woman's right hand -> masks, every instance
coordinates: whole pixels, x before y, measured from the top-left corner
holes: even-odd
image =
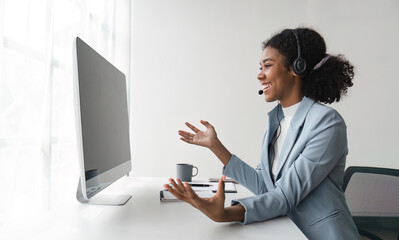
[[[187,122],[185,123],[195,134],[180,130],[179,129],[178,133],[181,137],[181,140],[190,144],[194,144],[200,146],[211,148],[218,140],[216,132],[214,128],[209,122],[201,120],[200,122],[206,127],[206,131],[204,132],[200,130],[191,124]]]

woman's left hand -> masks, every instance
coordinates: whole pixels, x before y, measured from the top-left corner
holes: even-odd
[[[211,219],[216,222],[222,222],[226,221],[226,212],[224,206],[225,200],[224,181],[226,177],[224,176],[220,178],[217,192],[213,197],[209,198],[201,198],[198,196],[187,182],[182,183],[180,179],[176,179],[177,183],[171,178],[169,180],[173,188],[169,185],[165,183],[164,187],[177,198],[190,204],[202,212]]]

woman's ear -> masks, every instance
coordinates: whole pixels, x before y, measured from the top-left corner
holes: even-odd
[[[291,65],[290,70],[290,75],[291,73],[294,77],[298,77],[301,75],[296,74],[293,69]]]
[[[294,72],[292,66],[290,69],[290,74],[291,74],[293,79],[296,80],[301,81],[303,76],[303,74],[300,75]]]

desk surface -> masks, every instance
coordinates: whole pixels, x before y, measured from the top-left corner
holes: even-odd
[[[251,224],[245,226],[238,223],[215,223],[193,207],[183,202],[159,202],[159,192],[168,180],[160,178],[140,178],[124,177],[99,194],[131,194],[132,198],[123,206],[108,206],[90,205],[75,203],[70,206],[51,210],[48,214],[42,216],[33,223],[17,232],[7,232],[6,239],[69,239],[83,240],[94,239],[98,240],[107,239],[117,240],[134,239],[182,239],[186,240],[207,239],[277,239],[307,239],[288,217],[283,217],[260,223]],[[250,192],[241,186],[237,185],[238,193],[226,193],[226,206],[230,204],[231,200],[237,198],[251,196]]]

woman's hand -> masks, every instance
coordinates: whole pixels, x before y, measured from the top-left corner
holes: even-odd
[[[226,167],[232,155],[224,146],[219,140],[216,133],[215,129],[209,122],[201,120],[200,122],[207,128],[205,132],[199,130],[199,129],[187,122],[185,123],[195,134],[180,130],[179,129],[178,133],[181,137],[180,139],[185,142],[209,148],[219,159]]]
[[[225,198],[224,184],[225,176],[220,178],[219,183],[218,189],[216,193],[213,197],[209,198],[200,198],[193,190],[187,182],[183,183],[177,178],[177,183],[172,179],[168,179],[173,187],[165,183],[164,187],[177,198],[190,204],[202,212],[211,219],[216,222],[223,222],[228,220],[225,214],[225,210],[224,206]]]
[[[188,143],[210,148],[214,145],[214,143],[218,141],[216,132],[214,128],[209,122],[201,120],[200,122],[207,128],[205,132],[199,130],[199,129],[187,122],[185,123],[195,134],[180,130],[179,129],[178,133],[181,137],[180,139]]]
[[[244,221],[245,212],[245,208],[241,205],[237,205],[224,208],[225,197],[224,184],[225,176],[220,178],[217,192],[213,197],[209,198],[200,198],[192,189],[188,183],[182,183],[179,178],[176,183],[173,179],[169,179],[170,183],[172,184],[173,188],[167,184],[163,186],[170,192],[177,198],[190,204],[199,210],[211,219],[216,222]]]

